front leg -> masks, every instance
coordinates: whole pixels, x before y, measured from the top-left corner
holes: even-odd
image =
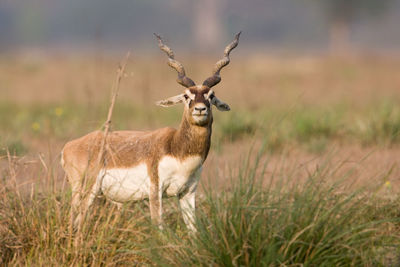
[[[200,179],[202,168],[200,167],[196,172],[193,177],[190,184],[188,185],[188,189],[185,194],[183,194],[179,196],[179,205],[182,212],[183,218],[186,225],[189,230],[194,234],[197,230],[194,225],[195,221],[195,199],[196,191],[199,179]]]
[[[195,191],[190,191],[186,194],[183,196],[179,198],[179,205],[182,212],[183,218],[186,225],[189,230],[196,233],[196,229],[194,225],[195,217],[195,195],[196,191],[194,190]]]
[[[152,222],[157,224],[160,229],[162,229],[162,186],[159,179],[158,175],[157,170],[152,170],[150,176],[150,186],[149,199],[150,213]]]

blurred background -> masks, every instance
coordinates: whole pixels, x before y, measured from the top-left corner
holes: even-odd
[[[113,1],[101,0],[88,0],[84,1],[72,0],[50,0],[22,1],[3,0],[0,4],[0,46],[1,52],[33,50],[46,51],[54,49],[68,52],[94,50],[104,52],[124,51],[130,49],[143,51],[153,50],[154,39],[152,33],[160,33],[174,42],[174,47],[190,51],[219,52],[219,48],[239,30],[244,31],[241,49],[261,50],[272,49],[295,51],[319,51],[323,52],[342,49],[357,49],[382,52],[391,51],[397,52],[400,44],[400,0],[252,0],[248,1],[232,0],[203,0],[199,1],[175,0],[168,1],[152,0],[117,0]]]
[[[272,160],[279,161],[285,157],[284,166],[294,168],[306,176],[306,169],[318,166],[319,162],[333,151],[337,161],[346,160],[350,168],[356,168],[361,180],[371,176],[371,172],[383,173],[391,168],[394,182],[399,180],[400,130],[400,0],[196,0],[145,0],[34,0],[1,0],[0,8],[0,157],[6,157],[7,152],[36,162],[38,153],[43,153],[61,174],[58,162],[59,152],[65,142],[102,127],[107,113],[111,90],[118,66],[129,50],[131,52],[114,112],[113,129],[153,129],[158,127],[179,125],[182,110],[181,106],[165,109],[155,106],[153,102],[179,93],[183,89],[175,82],[176,72],[168,66],[166,57],[158,48],[153,32],[160,33],[185,67],[187,75],[199,84],[208,77],[216,61],[221,58],[224,49],[238,31],[242,31],[240,44],[231,54],[231,64],[222,70],[222,81],[215,89],[218,97],[230,104],[232,112],[216,112],[211,153],[207,165],[228,167],[245,155],[251,142],[257,147],[264,142]],[[366,164],[356,165],[368,155]],[[206,171],[215,171],[211,166]]]

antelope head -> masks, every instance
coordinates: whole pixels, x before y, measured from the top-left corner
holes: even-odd
[[[230,61],[229,54],[238,44],[241,31],[235,37],[232,43],[227,46],[224,51],[224,57],[215,64],[212,75],[204,81],[202,85],[196,85],[193,80],[186,76],[183,65],[174,59],[174,53],[169,47],[164,44],[162,39],[159,35],[155,34],[158,40],[160,49],[166,53],[168,57],[168,65],[177,71],[178,75],[177,82],[186,88],[181,94],[156,102],[157,105],[167,107],[175,105],[179,103],[184,103],[185,110],[184,111],[184,115],[189,122],[194,125],[203,126],[209,125],[212,121],[212,105],[216,106],[217,109],[221,111],[229,111],[230,109],[229,105],[225,103],[216,97],[214,92],[211,88],[221,81],[220,72],[222,68],[229,64]]]

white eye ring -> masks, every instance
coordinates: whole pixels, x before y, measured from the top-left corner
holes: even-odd
[[[210,100],[214,97],[214,93],[213,90],[209,90],[207,94],[206,94],[203,96],[207,99],[211,99]]]
[[[195,99],[195,95],[190,92],[190,91],[186,89],[185,92],[186,95],[192,100],[194,100]]]

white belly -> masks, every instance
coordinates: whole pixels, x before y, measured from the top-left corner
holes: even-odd
[[[101,189],[104,195],[108,198],[114,201],[119,202],[123,202],[133,200],[138,200],[143,199],[148,197],[150,182],[147,169],[147,165],[143,163],[131,168],[119,168],[109,169],[100,173],[99,176],[100,180],[102,177]]]
[[[128,201],[141,200],[149,197],[150,185],[150,179],[146,163],[142,163],[132,168],[118,168],[110,169],[100,172],[98,179],[102,179],[101,190],[106,197],[117,202],[124,202]],[[160,190],[164,191],[164,196],[173,196],[178,194],[196,183],[198,179],[200,168],[202,164],[202,158],[199,156],[189,157],[182,161],[181,161],[169,156],[165,156],[160,160],[158,168],[159,182]]]

